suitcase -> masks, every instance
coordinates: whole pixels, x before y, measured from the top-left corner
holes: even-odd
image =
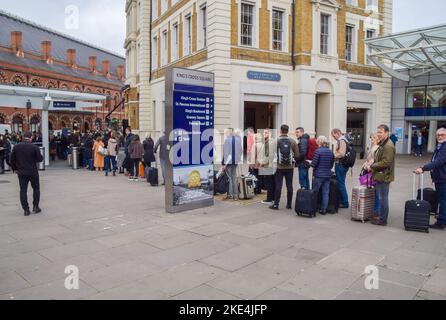
[[[144,179],[146,177],[145,173],[145,169],[143,164],[140,162],[139,166],[139,170],[138,175],[139,173],[139,177]]]
[[[148,183],[152,186],[157,186],[159,185],[158,170],[157,168],[156,168],[149,167],[145,168],[145,176],[147,180]]]
[[[68,154],[67,158],[68,162],[68,166],[72,167],[73,163],[72,159],[73,161],[72,154]]]
[[[340,194],[338,184],[336,178],[337,177],[332,177],[330,180],[329,204],[327,209],[327,213],[332,214],[336,214],[339,212],[340,200]],[[322,190],[320,190],[318,197],[318,209],[321,209],[321,205],[323,200],[322,197]]]
[[[222,194],[227,194],[229,190],[229,179],[226,173],[227,172],[221,171],[223,172],[214,172],[214,195]]]
[[[413,200],[407,201],[405,205],[404,224],[406,231],[417,231],[429,233],[430,223],[430,218],[431,206],[429,202],[424,200],[424,194],[425,193],[421,192],[421,200]],[[413,199],[417,198],[416,197],[415,189],[416,181],[416,174],[414,174],[413,185]],[[421,175],[421,190],[424,190],[424,175]]]
[[[252,177],[248,177],[242,176],[238,178],[239,194],[239,198],[243,200],[248,200],[254,198],[255,194],[254,189],[255,189],[254,180]]]
[[[360,221],[364,223],[372,218],[374,212],[375,196],[375,189],[365,186],[360,186],[353,188],[352,196],[351,211],[351,221]]]
[[[436,191],[434,189],[430,188],[424,188],[424,190],[419,189],[418,191],[417,200],[421,200],[421,193],[423,190],[424,194],[423,198],[430,203],[431,207],[431,213],[438,214],[438,210],[439,204],[438,195]]]
[[[295,210],[298,216],[307,216],[311,218],[316,217],[318,209],[318,192],[311,190],[306,190],[302,189],[297,192]]]

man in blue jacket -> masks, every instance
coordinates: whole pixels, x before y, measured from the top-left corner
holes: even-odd
[[[437,132],[437,138],[438,144],[435,152],[432,158],[432,162],[429,163],[422,167],[417,169],[416,172],[418,174],[422,174],[427,171],[431,172],[433,182],[435,183],[435,188],[437,190],[440,208],[440,213],[437,222],[430,227],[434,229],[444,230],[446,227],[446,128],[440,128]]]

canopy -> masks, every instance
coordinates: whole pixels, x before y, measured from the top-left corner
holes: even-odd
[[[395,34],[377,38],[369,39],[365,41],[369,49],[370,53],[368,56],[371,61],[385,72],[398,79],[404,81],[409,81],[411,77],[417,77],[436,70],[446,73],[446,25],[442,25],[433,27]],[[410,76],[404,71],[415,70]]]

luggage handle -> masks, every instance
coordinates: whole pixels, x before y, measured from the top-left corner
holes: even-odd
[[[419,187],[421,191],[421,201],[424,201],[424,173],[423,173],[419,175]],[[413,200],[417,200],[416,183],[416,176],[417,176],[416,172],[413,172]]]

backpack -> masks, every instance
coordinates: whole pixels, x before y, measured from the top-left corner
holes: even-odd
[[[308,139],[308,150],[306,158],[306,160],[308,160],[312,161],[316,152],[319,147],[315,138],[312,138]]]
[[[356,160],[357,154],[353,147],[350,143],[345,140],[343,141],[346,141],[347,147],[346,153],[344,158],[341,160],[341,164],[348,168],[353,168],[355,164]]]
[[[294,155],[292,149],[292,145],[291,141],[288,137],[287,139],[279,139],[278,142],[278,161],[279,165],[287,167],[293,166],[294,164]]]

